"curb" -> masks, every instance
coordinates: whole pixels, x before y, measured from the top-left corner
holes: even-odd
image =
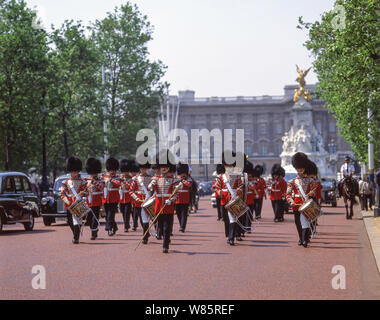
[[[372,211],[361,211],[361,212],[363,219],[371,245],[372,250],[375,258],[379,273],[380,273],[380,217],[374,217],[374,212]]]

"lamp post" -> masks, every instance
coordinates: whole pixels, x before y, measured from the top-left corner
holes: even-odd
[[[42,136],[42,175],[41,192],[45,192],[49,191],[49,185],[47,177],[47,165],[46,144],[46,118],[48,111],[47,107],[42,110],[43,115],[42,124],[43,129]]]

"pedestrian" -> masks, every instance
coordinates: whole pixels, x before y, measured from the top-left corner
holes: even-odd
[[[363,195],[363,206],[365,211],[368,211],[368,207],[371,205],[372,187],[371,183],[370,182],[369,177],[366,177],[364,182],[360,191]]]
[[[183,184],[183,188],[179,192],[175,204],[175,209],[178,219],[180,227],[179,232],[184,233],[186,229],[187,223],[188,215],[190,200],[190,192],[192,184],[192,179],[190,179],[188,174],[189,172],[189,166],[186,164],[181,164],[181,163],[177,165],[177,177]]]
[[[64,208],[67,212],[67,217],[68,223],[73,233],[72,244],[79,244],[80,232],[81,223],[77,217],[74,213],[70,212],[69,208],[78,200],[82,197],[86,196],[87,184],[85,180],[81,178],[80,173],[82,169],[82,162],[79,158],[75,157],[70,157],[66,162],[66,170],[70,175],[70,177],[62,182],[60,197],[64,203]]]
[[[363,190],[362,187],[364,183],[364,182],[360,176],[358,180],[359,188],[359,193],[360,205],[362,212],[364,209],[364,193],[361,191]]]
[[[287,184],[283,177],[285,175],[285,171],[280,164],[275,164],[272,168],[272,176],[270,194],[270,198],[272,206],[274,213],[274,222],[284,222],[284,201],[283,201],[286,196]]]
[[[292,165],[297,171],[298,176],[296,178],[289,180],[286,196],[287,200],[291,206],[294,214],[296,227],[298,232],[299,240],[298,245],[306,247],[308,246],[307,235],[307,231],[310,227],[309,223],[305,216],[299,212],[299,210],[305,202],[306,195],[309,190],[310,179],[305,175],[305,172],[309,162],[310,161],[306,155],[306,154],[300,152],[295,154],[292,158]]]
[[[102,205],[103,194],[105,185],[99,176],[102,170],[102,165],[99,159],[93,158],[89,158],[86,162],[86,171],[90,176],[87,180],[87,205],[91,208],[92,212],[88,213],[87,220],[91,228],[92,235],[91,240],[93,241],[97,239],[100,225],[99,220],[100,213],[100,209]]]
[[[118,209],[118,205],[120,201],[120,195],[119,190],[121,186],[121,180],[117,173],[119,169],[120,165],[118,160],[114,158],[109,158],[106,162],[107,173],[103,174],[103,178],[105,185],[103,199],[104,208],[106,213],[106,226],[105,230],[108,231],[108,236],[113,237],[118,230],[117,224],[115,220],[115,216]]]

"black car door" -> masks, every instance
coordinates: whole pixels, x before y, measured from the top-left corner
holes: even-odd
[[[17,194],[15,188],[15,184],[13,176],[6,176],[3,178],[2,189],[2,206],[4,207],[8,217],[8,222],[11,222],[16,221],[20,219],[22,214],[22,209],[18,204]]]
[[[24,192],[22,176],[14,176],[13,179],[14,179],[16,195],[16,198],[18,202],[19,211],[19,215],[18,216],[20,220],[23,220],[28,219],[28,212],[22,209],[24,206],[27,200],[26,200]]]
[[[35,195],[33,191],[32,186],[28,178],[24,176],[22,176],[24,198],[26,202],[30,202],[35,203],[37,209],[38,205],[38,199],[36,195]]]

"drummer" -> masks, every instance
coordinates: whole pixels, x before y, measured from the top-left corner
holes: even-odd
[[[218,176],[215,185],[216,192],[221,199],[221,203],[223,215],[223,219],[225,226],[225,236],[228,238],[227,243],[232,246],[235,246],[236,228],[237,224],[236,217],[224,207],[233,199],[231,193],[228,188],[227,183],[231,189],[240,190],[242,185],[240,175],[233,175],[229,173],[236,167],[236,161],[230,164],[226,162],[226,154],[224,151],[222,158],[222,163],[225,169],[226,173]],[[232,157],[236,157],[236,153],[232,151]],[[239,236],[237,240],[242,240]],[[241,191],[237,192],[241,194]]]
[[[80,223],[75,215],[69,211],[69,207],[73,204],[78,200],[75,193],[80,197],[84,197],[86,194],[87,184],[85,180],[81,178],[80,173],[82,169],[82,162],[79,158],[75,157],[70,157],[66,162],[66,170],[70,173],[70,177],[62,183],[61,191],[60,196],[64,204],[64,209],[67,210],[67,217],[68,223],[73,233],[72,244],[79,244],[80,232]]]
[[[308,221],[305,216],[300,213],[299,210],[306,201],[305,197],[307,193],[310,189],[310,179],[305,173],[306,169],[310,163],[310,161],[307,156],[303,153],[296,153],[292,159],[292,165],[297,171],[298,176],[296,178],[289,180],[286,196],[287,200],[291,206],[294,213],[296,227],[299,235],[299,240],[298,245],[301,246],[302,245],[306,248],[308,244],[307,237],[307,231],[310,227]]]

